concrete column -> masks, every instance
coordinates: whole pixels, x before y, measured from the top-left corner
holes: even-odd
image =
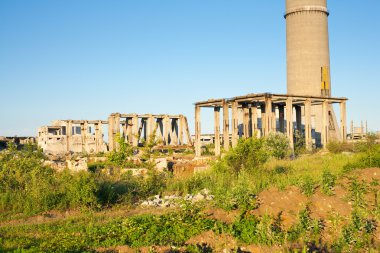
[[[328,118],[328,106],[329,104],[327,100],[325,100],[322,105],[322,137],[321,135],[322,139],[322,145],[325,150],[327,148],[329,131]]]
[[[66,138],[67,152],[69,152],[71,151],[71,146],[72,130],[72,122],[70,119],[67,123],[66,136],[67,140]]]
[[[273,130],[272,125],[272,98],[270,97],[266,97],[265,100],[265,109],[266,115],[265,120],[266,122],[264,135],[267,136]]]
[[[223,136],[224,150],[227,151],[229,150],[229,145],[230,147],[229,140],[229,107],[228,103],[224,100],[223,103]]]
[[[286,114],[287,130],[286,132],[289,139],[289,144],[291,149],[295,148],[294,147],[294,141],[293,122],[293,101],[292,97],[288,97],[286,103]]]
[[[135,114],[132,118],[132,145],[135,147],[137,147],[139,142],[139,131],[138,120],[138,116],[136,115]]]
[[[253,136],[257,137],[257,133],[255,132],[259,129],[258,128],[257,124],[258,125],[257,121],[258,119],[257,106],[256,104],[252,104],[254,105],[250,108],[251,120],[251,134],[252,138]]]
[[[183,132],[184,120],[182,115],[180,115],[178,123],[178,143],[179,145],[183,145]]]
[[[279,112],[279,129],[281,133],[285,133],[285,110],[284,105],[280,105],[278,106]]]
[[[351,135],[351,141],[353,139],[354,131],[354,123],[352,119],[351,121],[350,127]]]
[[[271,131],[275,133],[276,131],[277,133],[277,126],[276,122],[277,124],[276,115],[276,107],[274,106],[272,107],[271,122],[272,129]]]
[[[88,127],[88,123],[87,121],[83,121],[85,122],[81,123],[81,131],[82,147],[82,153],[87,152],[87,137]]]
[[[347,133],[346,118],[346,101],[342,101],[340,104],[340,131],[341,139],[344,143],[346,140]]]
[[[95,131],[95,152],[98,153],[99,153],[100,148],[99,141],[100,143],[99,139],[100,139],[99,123],[95,123],[94,125]]]
[[[115,126],[114,118],[114,114],[111,114],[108,118],[108,143],[109,151],[113,151],[115,149],[114,144],[114,130]]]
[[[201,109],[199,106],[195,106],[195,145],[195,155],[198,157],[202,156],[201,155],[201,124],[200,117]]]
[[[215,145],[215,155],[218,156],[220,155],[220,107],[214,107],[214,127]]]
[[[187,117],[184,116],[184,122],[185,130],[185,134],[187,137],[187,143],[188,145],[192,145],[192,143],[193,145],[192,140],[188,124]]]
[[[146,131],[147,135],[146,137],[146,141],[149,142],[152,137],[152,136],[154,133],[155,128],[154,119],[153,115],[149,114],[151,115],[148,115],[148,117],[146,121]]]
[[[97,152],[101,152],[105,150],[102,149],[104,144],[103,133],[103,124],[101,120],[100,120],[98,124],[98,149],[99,151]]]
[[[168,115],[165,115],[163,119],[163,137],[165,145],[169,145],[169,134],[170,124]]]
[[[116,135],[120,135],[120,115],[121,117],[120,113],[116,113],[114,117],[114,122],[115,126],[114,124],[115,129],[114,136],[113,141],[114,139],[114,148],[116,148],[116,150],[119,150],[119,144],[116,139]]]
[[[128,142],[131,146],[132,145],[133,135],[132,131],[133,125],[132,118],[126,118],[126,125],[127,129],[126,133]]]
[[[238,142],[238,104],[235,100],[232,104],[232,147],[236,147]]]
[[[249,132],[249,124],[250,126],[249,119],[249,111],[248,104],[243,104],[243,131],[244,131],[243,135],[245,139],[250,137]]]
[[[311,116],[311,103],[310,99],[307,99],[305,102],[305,140],[306,148],[308,151],[312,151],[312,135]]]

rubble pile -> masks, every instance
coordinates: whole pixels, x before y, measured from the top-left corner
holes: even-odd
[[[203,189],[203,190],[196,194],[187,194],[183,197],[175,195],[163,196],[162,198],[160,195],[156,195],[142,202],[141,205],[143,207],[155,207],[166,208],[180,206],[184,201],[194,203],[204,201],[211,201],[214,199],[214,195],[211,195],[209,190],[207,189]]]

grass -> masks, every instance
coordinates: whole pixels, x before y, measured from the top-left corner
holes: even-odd
[[[218,206],[228,210],[240,208],[249,206],[249,202],[253,201],[252,197],[269,188],[275,187],[281,190],[285,190],[290,186],[299,186],[305,194],[309,196],[314,193],[315,188],[320,187],[325,190],[328,194],[332,194],[335,180],[343,177],[347,173],[345,167],[349,164],[356,164],[361,158],[363,154],[328,154],[323,155],[318,153],[313,155],[305,155],[293,160],[288,159],[282,160],[271,158],[258,168],[252,169],[242,169],[238,174],[232,173],[227,169],[226,160],[216,161],[212,166],[211,170],[190,178],[173,178],[167,185],[166,192],[189,193],[193,193],[206,188],[212,191],[216,196]],[[254,207],[254,204],[250,206]]]
[[[4,223],[0,226],[0,252],[92,252],[101,247],[106,248],[123,245],[127,245],[136,249],[143,246],[161,245],[182,247],[183,252],[211,252],[212,248],[195,245],[186,246],[185,242],[190,238],[206,231],[212,231],[217,234],[226,233],[235,238],[240,246],[250,244],[282,247],[286,251],[294,252],[314,251],[353,252],[363,250],[367,251],[380,249],[374,233],[380,220],[379,181],[365,182],[352,176],[360,173],[360,169],[380,163],[379,147],[374,144],[362,149],[359,153],[340,153],[301,155],[293,160],[287,158],[281,159],[286,152],[268,153],[266,140],[253,138],[240,142],[237,148],[227,152],[223,158],[213,162],[210,170],[187,178],[179,178],[166,174],[157,174],[150,171],[147,177],[136,178],[126,174],[105,175],[98,171],[98,165],[92,167],[93,171],[87,173],[71,174],[67,172],[55,172],[41,164],[42,154],[35,150],[18,151],[11,149],[0,154],[0,193],[2,219],[28,216],[51,210],[79,210],[78,213],[68,218],[35,224],[26,222]],[[343,183],[347,191],[346,202],[352,202],[353,211],[350,217],[343,217],[338,213],[332,213],[325,219],[314,217],[309,206],[299,212],[297,220],[289,226],[285,225],[282,214],[257,216],[251,212],[259,206],[257,197],[261,192],[270,188],[285,190],[292,186],[298,187],[307,197],[312,196],[318,188],[326,195],[335,195],[335,186]],[[186,204],[179,210],[172,210],[159,215],[147,214],[132,215],[121,212],[117,215],[109,215],[112,208],[129,206],[133,209],[134,205],[148,196],[161,193],[173,193],[182,194],[198,192],[205,188],[209,189],[215,197],[207,208],[221,208],[227,210],[238,210],[241,214],[230,224],[208,216],[204,211],[205,207],[200,205]],[[126,159],[121,153],[113,153],[113,162],[123,164]],[[279,145],[286,149],[286,144],[272,141],[271,145]],[[325,241],[325,234],[330,234],[331,241]],[[367,202],[369,197],[374,197],[374,204]],[[338,151],[340,145],[334,144]]]

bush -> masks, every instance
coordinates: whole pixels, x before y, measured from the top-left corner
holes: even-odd
[[[267,215],[262,217],[258,217],[245,213],[243,213],[238,220],[235,221],[232,225],[232,235],[239,239],[243,242],[249,244],[254,244],[275,245],[282,244],[285,239],[285,232],[282,228],[281,223],[281,213],[275,219]]]
[[[271,133],[270,135],[265,138],[265,145],[270,155],[278,159],[283,159],[288,155],[289,151],[289,141],[287,136],[281,133]]]
[[[239,140],[238,145],[233,149],[228,152],[224,158],[227,164],[232,170],[236,174],[243,169],[249,169],[251,170],[257,168],[266,162],[269,156],[266,148],[264,139],[260,138],[253,137],[243,140]]]
[[[111,163],[117,166],[124,167],[129,167],[134,165],[128,161],[129,160],[127,159],[133,155],[133,147],[126,143],[124,137],[120,137],[120,134],[117,134],[116,138],[115,136],[116,142],[117,142],[119,147],[117,151],[116,149],[109,154],[108,159]]]
[[[316,186],[316,185],[313,179],[309,176],[306,176],[302,178],[300,184],[301,191],[307,196],[312,196],[314,193]]]

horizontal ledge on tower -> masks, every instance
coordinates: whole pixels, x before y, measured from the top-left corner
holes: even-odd
[[[323,6],[303,6],[301,7],[291,8],[287,10],[284,16],[285,19],[288,15],[295,13],[301,12],[312,11],[322,12],[328,15],[329,15],[329,12],[327,8]]]

